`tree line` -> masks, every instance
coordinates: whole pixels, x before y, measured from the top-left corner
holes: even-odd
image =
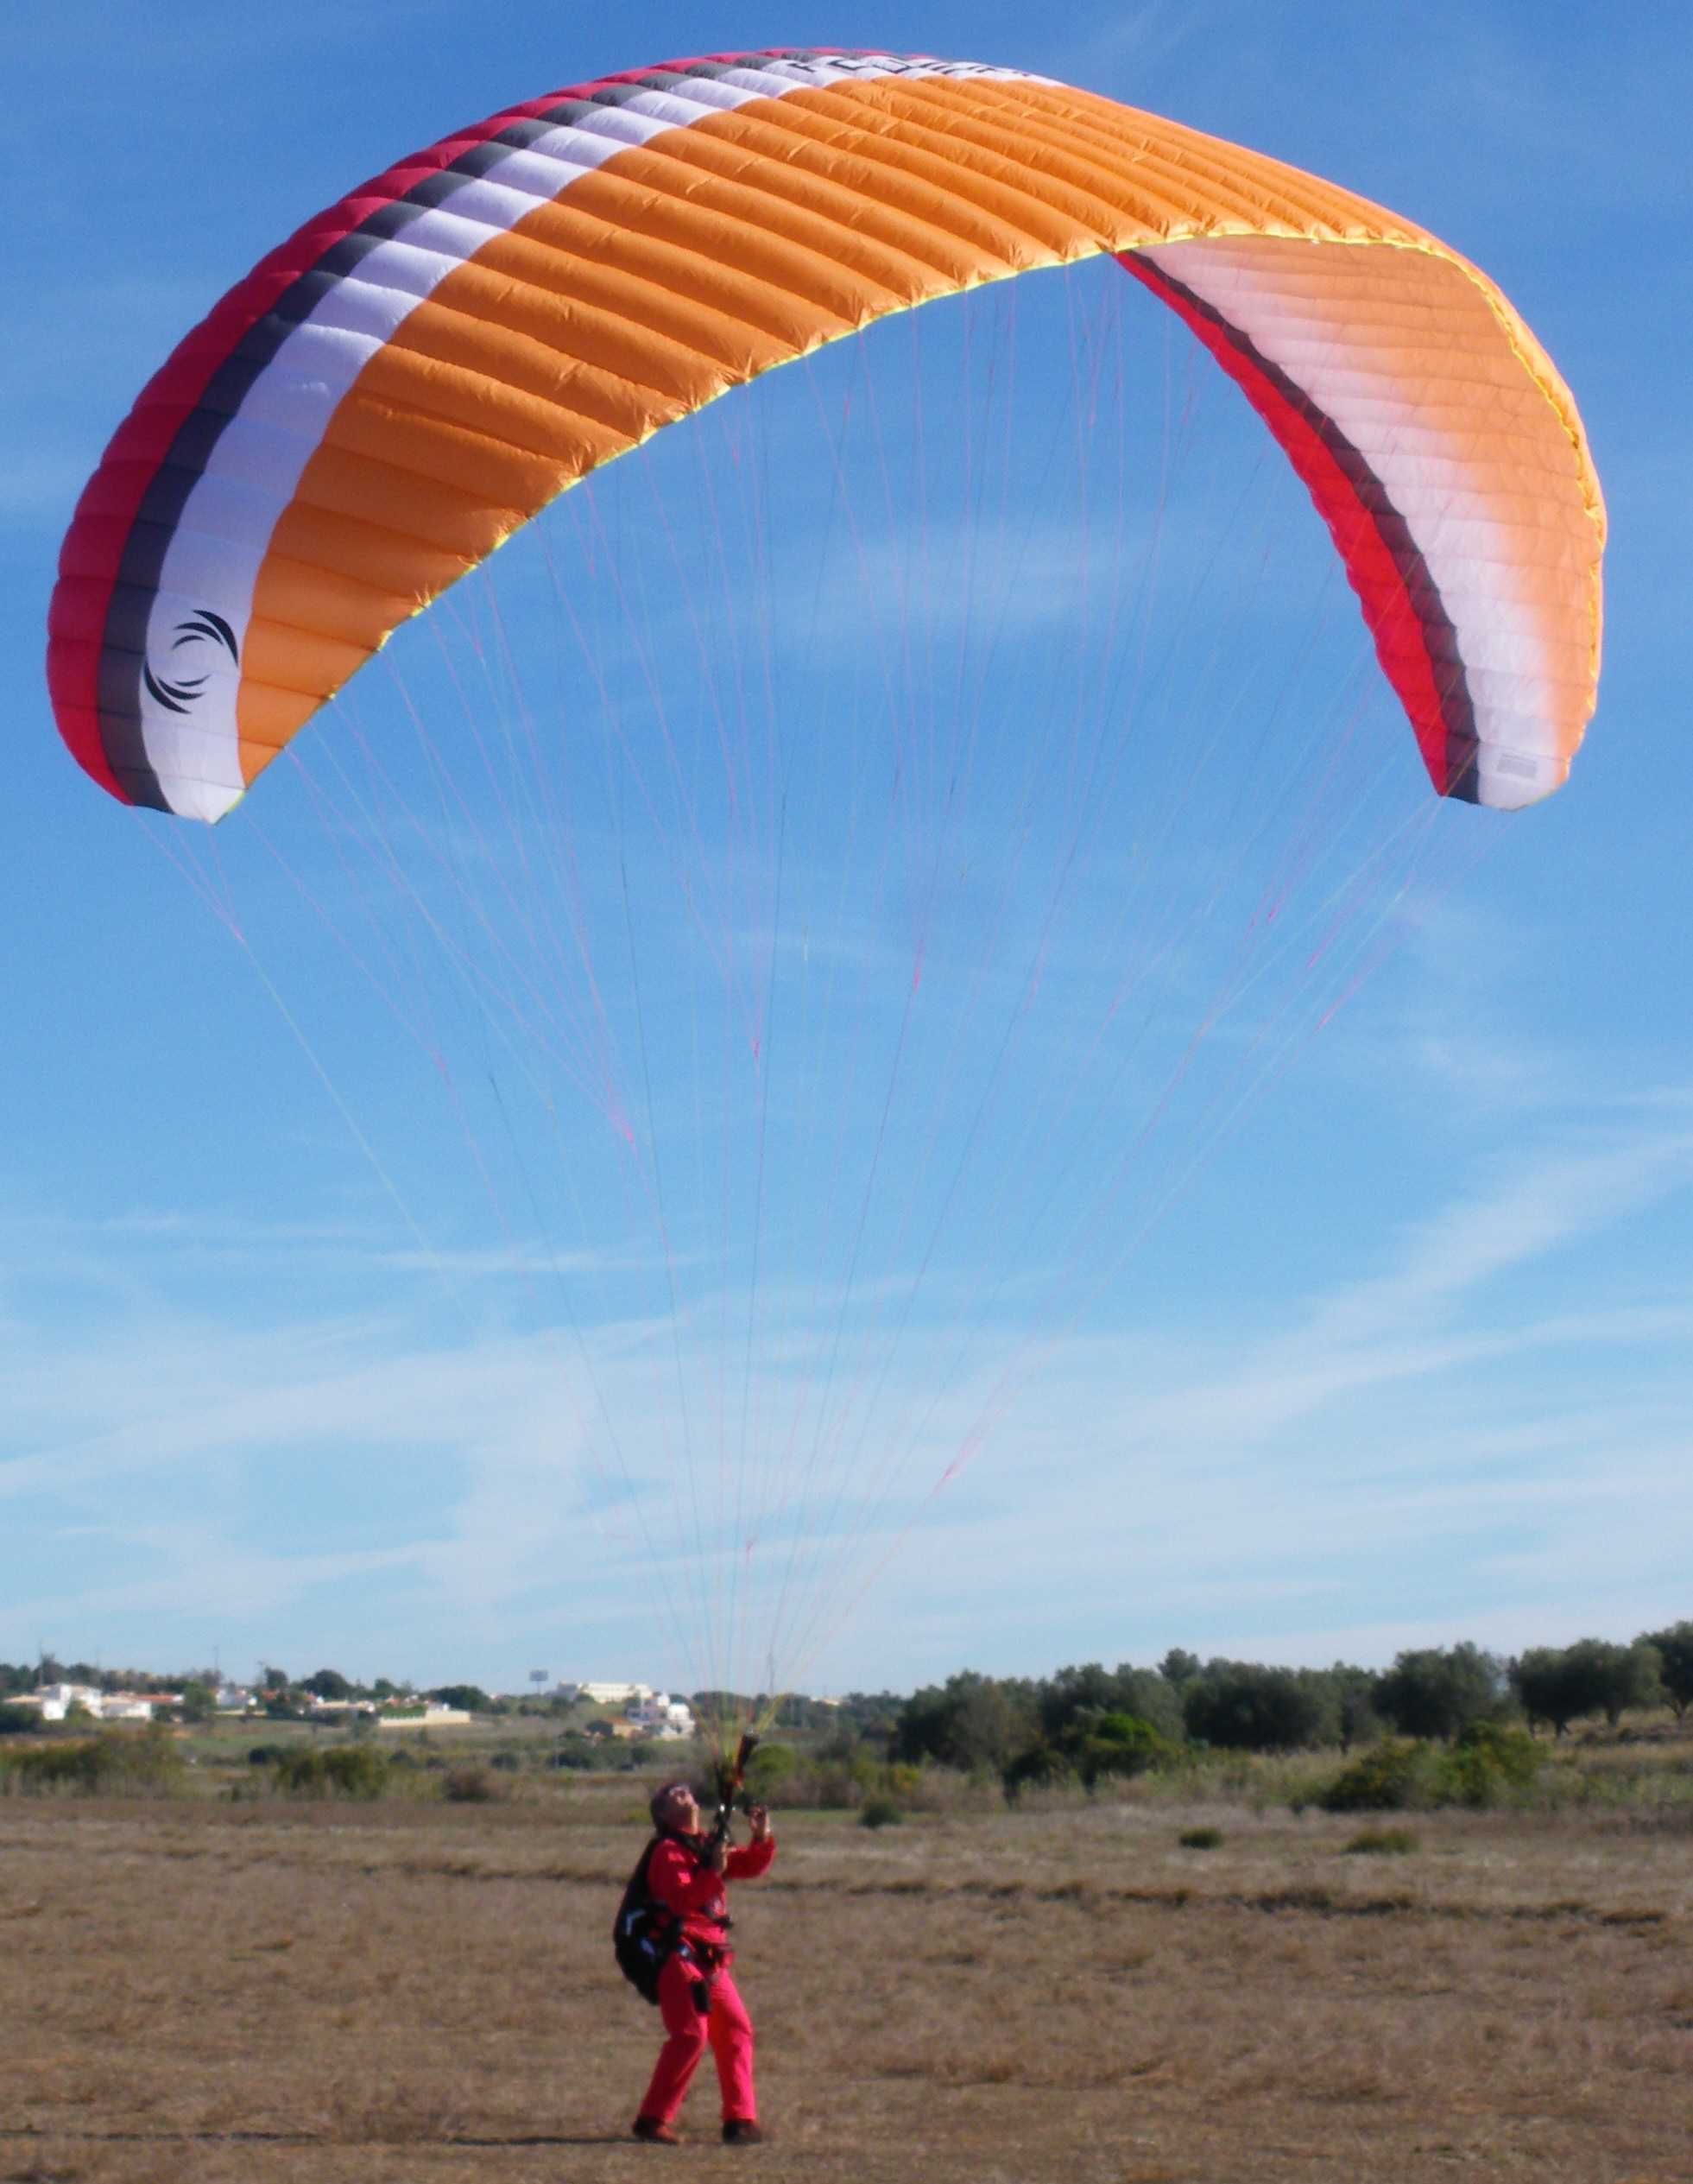
[[[994,1771],[1013,1789],[1038,1782],[1129,1774],[1184,1751],[1281,1752],[1368,1744],[1387,1734],[1453,1744],[1480,1725],[1516,1722],[1562,1737],[1575,1722],[1601,1717],[1614,1727],[1628,1711],[1668,1706],[1680,1720],[1693,1700],[1693,1621],[1683,1621],[1622,1643],[1589,1637],[1505,1658],[1471,1643],[1402,1651],[1386,1670],[1340,1662],[1317,1670],[1198,1655],[1174,1647],[1155,1668],[1093,1663],[1063,1668],[1047,1679],[995,1678],[967,1670],[911,1694],[851,1693],[838,1701],[786,1696],[773,1710],[775,1732],[877,1750],[895,1764],[938,1763],[965,1772]],[[382,1677],[362,1685],[326,1667],[299,1680],[268,1664],[257,1681],[259,1701],[271,1718],[288,1718],[312,1699],[358,1704],[424,1696],[476,1714],[572,1714],[578,1709],[559,1696],[494,1699],[475,1684],[454,1683],[424,1691]],[[0,1663],[0,1729],[36,1725],[33,1709],[9,1719],[5,1700],[54,1683],[180,1693],[185,1718],[205,1720],[214,1710],[215,1670],[191,1670],[174,1678],[44,1658],[31,1665]],[[764,1700],[719,1690],[692,1693],[693,1712],[703,1722],[745,1720],[767,1712]]]
[[[1484,1725],[1521,1724],[1562,1737],[1575,1722],[1601,1717],[1614,1727],[1627,1711],[1668,1706],[1680,1720],[1693,1700],[1693,1620],[1621,1643],[1589,1637],[1505,1658],[1472,1643],[1403,1651],[1381,1671],[1341,1662],[1325,1669],[1294,1668],[1171,1650],[1155,1668],[1091,1664],[1064,1668],[1047,1679],[995,1678],[967,1671],[917,1692],[900,1710],[889,1742],[890,1759],[1000,1774],[1008,1788],[1075,1776],[1090,1783],[1103,1774],[1130,1774],[1185,1750],[1274,1753],[1370,1744],[1387,1734],[1453,1744]]]

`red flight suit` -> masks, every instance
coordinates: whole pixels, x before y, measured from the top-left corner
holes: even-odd
[[[757,2120],[753,2069],[753,2028],[730,1972],[734,1953],[728,1948],[724,1881],[755,1878],[768,1871],[776,1851],[774,1838],[728,1850],[723,1873],[718,1874],[699,1861],[704,1839],[666,1836],[653,1852],[648,1868],[648,1893],[679,1920],[679,1940],[660,1972],[659,2007],[666,2034],[640,2113],[666,2124],[673,2121],[709,2041],[717,2068],[723,2122]],[[696,2006],[695,1988],[704,1979],[710,2004],[704,2014]]]

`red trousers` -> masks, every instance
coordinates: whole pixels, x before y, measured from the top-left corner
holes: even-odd
[[[640,2113],[666,2123],[673,2121],[710,2041],[721,2087],[723,2119],[754,2122],[756,2117],[753,2067],[754,2039],[752,2025],[727,1966],[710,1978],[710,2012],[703,2016],[695,2007],[692,1985],[699,1975],[698,1966],[675,1954],[666,1962],[659,1978],[659,2009],[666,2034]]]

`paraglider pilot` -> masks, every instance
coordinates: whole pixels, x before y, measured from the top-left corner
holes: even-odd
[[[721,2086],[723,2141],[729,2144],[756,2143],[763,2137],[756,2119],[753,2028],[732,1978],[724,1882],[755,1878],[768,1871],[776,1852],[768,1812],[761,1804],[750,1807],[750,1843],[733,1847],[727,1843],[730,1802],[724,1801],[715,1830],[704,1830],[699,1807],[688,1783],[677,1781],[659,1790],[650,1802],[656,1838],[646,1863],[646,1892],[672,1918],[673,1943],[658,1977],[658,2004],[666,2035],[633,2129],[636,2138],[666,2145],[679,2143],[672,2125],[709,2042]]]

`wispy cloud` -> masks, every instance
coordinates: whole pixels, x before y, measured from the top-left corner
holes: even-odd
[[[1579,1144],[1498,1170],[1469,1193],[1403,1231],[1392,1269],[1317,1300],[1302,1322],[1266,1341],[1254,1342],[1235,1362],[1211,1360],[1200,1383],[1175,1388],[1134,1413],[1134,1436],[1142,1444],[1245,1451],[1307,1418],[1339,1397],[1453,1371],[1490,1356],[1565,1343],[1586,1329],[1601,1339],[1650,1336],[1665,1323],[1656,1313],[1641,1324],[1602,1307],[1589,1319],[1561,1314],[1545,1325],[1470,1310],[1488,1286],[1513,1271],[1542,1261],[1693,1183],[1693,1131],[1673,1128],[1619,1135],[1597,1145]]]
[[[1229,1350],[1127,1331],[1061,1342],[979,1465],[931,1507],[920,1499],[991,1395],[994,1362],[951,1390],[886,1505],[861,1503],[867,1480],[827,1471],[809,1489],[813,1522],[835,1512],[797,1566],[824,1601],[843,1569],[874,1569],[907,1518],[919,1524],[901,1567],[929,1571],[920,1588],[894,1579],[898,1611],[843,1654],[853,1676],[903,1681],[898,1662],[975,1658],[983,1592],[1015,1602],[1025,1649],[1049,1624],[1059,1650],[1131,1650],[1140,1630],[1244,1646],[1253,1629],[1273,1629],[1270,1652],[1370,1651],[1377,1631],[1451,1630],[1454,1610],[1372,1620],[1368,1602],[1460,1589],[1464,1630],[1528,1643],[1555,1620],[1548,1598],[1601,1604],[1614,1628],[1632,1569],[1645,1615],[1667,1589],[1660,1569],[1687,1497],[1693,1307],[1673,1288],[1587,1299],[1577,1248],[1629,1225],[1693,1182],[1693,1141],[1673,1102],[1592,1142],[1570,1142],[1481,1178],[1431,1217],[1404,1227],[1384,1271],[1312,1298],[1278,1331]],[[421,1649],[429,1618],[449,1607],[478,1646],[550,1628],[567,1597],[606,1634],[650,1622],[653,1571],[688,1620],[723,1580],[695,1560],[690,1494],[714,1542],[723,1515],[715,1322],[650,1344],[615,1332],[583,1350],[553,1333],[491,1334],[451,1346],[367,1319],[240,1330],[213,1320],[34,1332],[0,1489],[37,1539],[31,1584],[10,1586],[18,1617],[119,1628],[184,1608],[306,1631],[338,1588],[374,1587],[395,1640]],[[306,1478],[374,1465],[393,1483],[388,1540],[338,1541],[335,1494],[313,1485],[314,1545],[268,1548],[250,1534],[237,1478],[281,1459]],[[921,1418],[957,1330],[944,1325],[900,1359],[892,1415]],[[765,1357],[770,1379],[745,1392],[768,1423],[786,1418],[818,1358],[806,1344]],[[53,1536],[93,1525],[123,1544],[129,1573],[78,1583]],[[1543,1358],[1614,1393],[1576,1404],[1535,1394]],[[174,1478],[199,1495],[200,1511],[160,1522],[156,1499]],[[753,1573],[782,1567],[776,1501],[756,1502],[771,1542]],[[678,1371],[694,1402],[692,1472],[679,1440]],[[1602,1515],[1608,1550],[1588,1551]],[[619,1421],[614,1452],[600,1405]]]
[[[410,1274],[452,1287],[507,1278],[527,1281],[647,1274],[689,1263],[682,1256],[651,1250],[574,1249],[537,1238],[495,1245],[430,1244],[395,1247],[391,1229],[348,1221],[295,1221],[205,1211],[188,1212],[136,1210],[83,1219],[22,1214],[0,1218],[0,1295],[10,1276],[38,1285],[47,1277],[79,1279],[130,1295],[159,1294],[180,1277],[203,1279],[208,1268],[272,1269],[283,1262],[346,1278],[375,1274]]]

